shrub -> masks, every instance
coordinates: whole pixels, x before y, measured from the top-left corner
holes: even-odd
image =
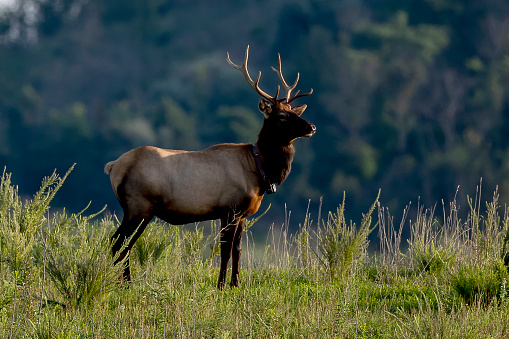
[[[74,167],[74,164],[61,179],[55,172],[50,176],[43,179],[41,187],[34,197],[22,203],[21,199],[18,194],[18,188],[11,185],[11,174],[6,174],[5,169],[0,180],[0,261],[6,263],[10,271],[15,277],[17,282],[25,282],[33,275],[28,273],[33,267],[33,260],[31,260],[33,254],[33,250],[39,239],[43,227],[47,222],[45,215],[49,208],[50,203]]]
[[[169,246],[173,244],[176,237],[176,226],[169,226],[158,219],[156,219],[147,226],[143,233],[135,243],[133,248],[132,255],[142,268],[155,263],[160,259],[161,259]]]
[[[343,277],[348,273],[355,263],[359,261],[365,254],[369,243],[368,236],[373,231],[376,226],[371,227],[371,223],[372,219],[371,215],[377,205],[380,194],[380,191],[377,197],[367,214],[363,214],[361,224],[358,229],[354,223],[347,224],[344,216],[345,206],[345,194],[343,197],[343,202],[338,208],[336,214],[330,213],[324,229],[319,228],[317,232],[318,251],[317,256],[320,262],[330,278]]]
[[[489,304],[496,298],[500,299],[501,296],[507,294],[506,285],[509,275],[503,261],[499,259],[494,259],[493,261],[480,264],[480,265],[462,263],[452,278],[451,283],[454,289],[463,299],[468,304],[472,304],[477,301],[483,304]]]
[[[76,215],[56,214],[52,221],[52,227],[45,230],[42,245],[36,248],[35,255],[37,264],[44,268],[43,273],[48,276],[53,288],[44,289],[47,303],[57,303],[68,309],[75,308],[83,305],[88,306],[93,302],[107,295],[117,283],[123,269],[123,262],[114,265],[114,259],[111,254],[110,236],[113,223],[111,219],[104,219],[98,223],[89,223],[89,220],[98,214],[85,217],[80,216],[83,211]]]
[[[454,260],[458,253],[454,248],[454,242],[449,240],[456,237],[452,234],[447,234],[449,227],[446,225],[439,225],[434,216],[434,209],[423,211],[422,207],[419,208],[416,220],[411,226],[411,236],[407,243],[409,243],[408,256],[413,268],[419,273],[426,272],[434,274],[443,272]]]

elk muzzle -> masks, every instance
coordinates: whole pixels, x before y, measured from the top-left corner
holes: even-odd
[[[313,124],[309,124],[308,127],[309,132],[308,133],[303,136],[305,137],[309,137],[313,136],[316,132],[316,126]]]

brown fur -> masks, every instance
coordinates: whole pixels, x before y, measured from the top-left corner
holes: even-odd
[[[221,144],[196,152],[170,150],[147,146],[134,149],[126,153],[114,162],[106,165],[109,172],[113,189],[118,199],[123,200],[118,191],[121,186],[124,194],[132,199],[127,202],[131,218],[142,211],[130,205],[150,205],[149,209],[143,211],[145,215],[153,214],[169,223],[182,224],[181,216],[185,216],[185,223],[213,219],[209,217],[221,210],[226,210],[234,206],[251,205],[250,200],[259,200],[258,178],[256,171],[256,165],[250,153],[250,144]],[[172,217],[172,212],[178,213],[180,217]],[[242,216],[248,216],[245,211]]]

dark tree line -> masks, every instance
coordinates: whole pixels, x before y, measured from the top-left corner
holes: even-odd
[[[350,1],[175,1],[20,0],[0,15],[0,167],[5,165],[22,192],[33,192],[43,175],[78,164],[55,203],[78,211],[92,199],[94,206],[109,205],[110,210],[119,210],[107,178],[102,172],[103,164],[133,147],[149,144],[171,148],[200,149],[219,142],[254,142],[263,118],[256,108],[258,97],[239,75],[224,62],[227,50],[234,60],[241,61],[246,45],[251,44],[250,73],[262,70],[262,87],[274,92],[278,81],[269,66],[276,64],[278,51],[282,55],[284,71],[289,79],[301,72],[300,90],[314,89],[314,94],[300,101],[309,105],[305,117],[316,124],[319,132],[311,139],[297,141],[298,154],[288,181],[269,200],[279,216],[285,201],[294,212],[304,211],[310,198],[314,208],[322,195],[326,209],[334,209],[345,190],[350,212],[363,212],[382,188],[382,203],[398,214],[409,201],[419,200],[427,206],[452,198],[459,184],[465,193],[472,194],[481,177],[488,193],[499,184],[502,203],[509,199],[509,138],[505,130],[509,122],[509,2],[501,0]]]

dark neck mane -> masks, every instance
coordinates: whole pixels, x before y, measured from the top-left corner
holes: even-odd
[[[265,172],[270,182],[271,183],[275,183],[279,185],[284,181],[290,172],[295,150],[292,144],[283,145],[279,145],[273,140],[267,140],[260,135],[257,144],[259,148]]]

